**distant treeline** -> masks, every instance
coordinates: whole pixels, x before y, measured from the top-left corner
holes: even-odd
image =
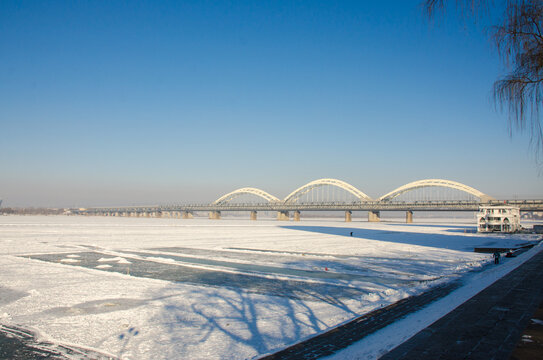
[[[61,215],[65,213],[65,209],[53,208],[37,208],[31,207],[19,208],[7,207],[5,208],[0,208],[0,214],[5,215]]]
[[[543,212],[538,212],[534,211],[532,212],[522,212],[521,215],[521,219],[526,219],[539,220],[543,220]]]

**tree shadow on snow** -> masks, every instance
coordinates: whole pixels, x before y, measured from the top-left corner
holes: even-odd
[[[161,358],[215,358],[242,359],[251,358],[273,352],[334,326],[325,318],[320,318],[308,304],[318,301],[323,301],[343,311],[346,320],[357,316],[341,298],[312,290],[310,285],[306,287],[300,287],[297,291],[300,298],[293,298],[281,296],[265,296],[235,288],[195,287],[173,284],[162,290],[161,294],[153,294],[163,299],[159,302],[161,309],[151,321],[163,329],[155,349]],[[173,292],[179,296],[170,297]]]

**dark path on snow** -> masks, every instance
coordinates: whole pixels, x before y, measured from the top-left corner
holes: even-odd
[[[386,360],[411,359],[415,360],[458,359],[508,359],[528,324],[532,315],[543,298],[543,250],[529,260],[467,301],[447,315],[423,330],[407,341],[380,358]],[[394,322],[446,295],[459,286],[459,281],[438,287],[420,295],[407,298],[385,308],[374,311],[332,330],[297,344],[271,355],[265,356],[260,360],[295,359],[315,359],[331,355]]]

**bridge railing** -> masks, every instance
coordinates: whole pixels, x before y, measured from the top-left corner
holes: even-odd
[[[408,211],[412,210],[425,211],[476,211],[482,203],[478,201],[464,200],[422,200],[418,201],[385,201],[313,202],[291,203],[282,202],[248,203],[204,204],[175,204],[148,206],[106,207],[88,208],[83,210],[73,209],[72,213],[79,214],[143,213],[156,212],[166,212],[185,211],[189,212],[208,211],[328,211],[338,211],[342,210],[349,211]],[[491,200],[483,204],[490,205],[508,205],[520,207],[522,211],[543,211],[543,200]]]

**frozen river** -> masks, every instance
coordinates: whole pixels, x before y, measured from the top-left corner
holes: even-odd
[[[473,247],[514,247],[536,238],[528,235],[503,236],[474,234],[472,222],[447,224],[436,221],[418,224],[353,222],[347,223],[328,220],[309,220],[298,223],[273,221],[145,219],[141,218],[0,216],[0,325],[15,326],[33,331],[40,339],[60,344],[72,345],[127,359],[185,358],[196,359],[246,359],[273,352],[367,312],[442,283],[486,270],[490,255],[474,253]]]

